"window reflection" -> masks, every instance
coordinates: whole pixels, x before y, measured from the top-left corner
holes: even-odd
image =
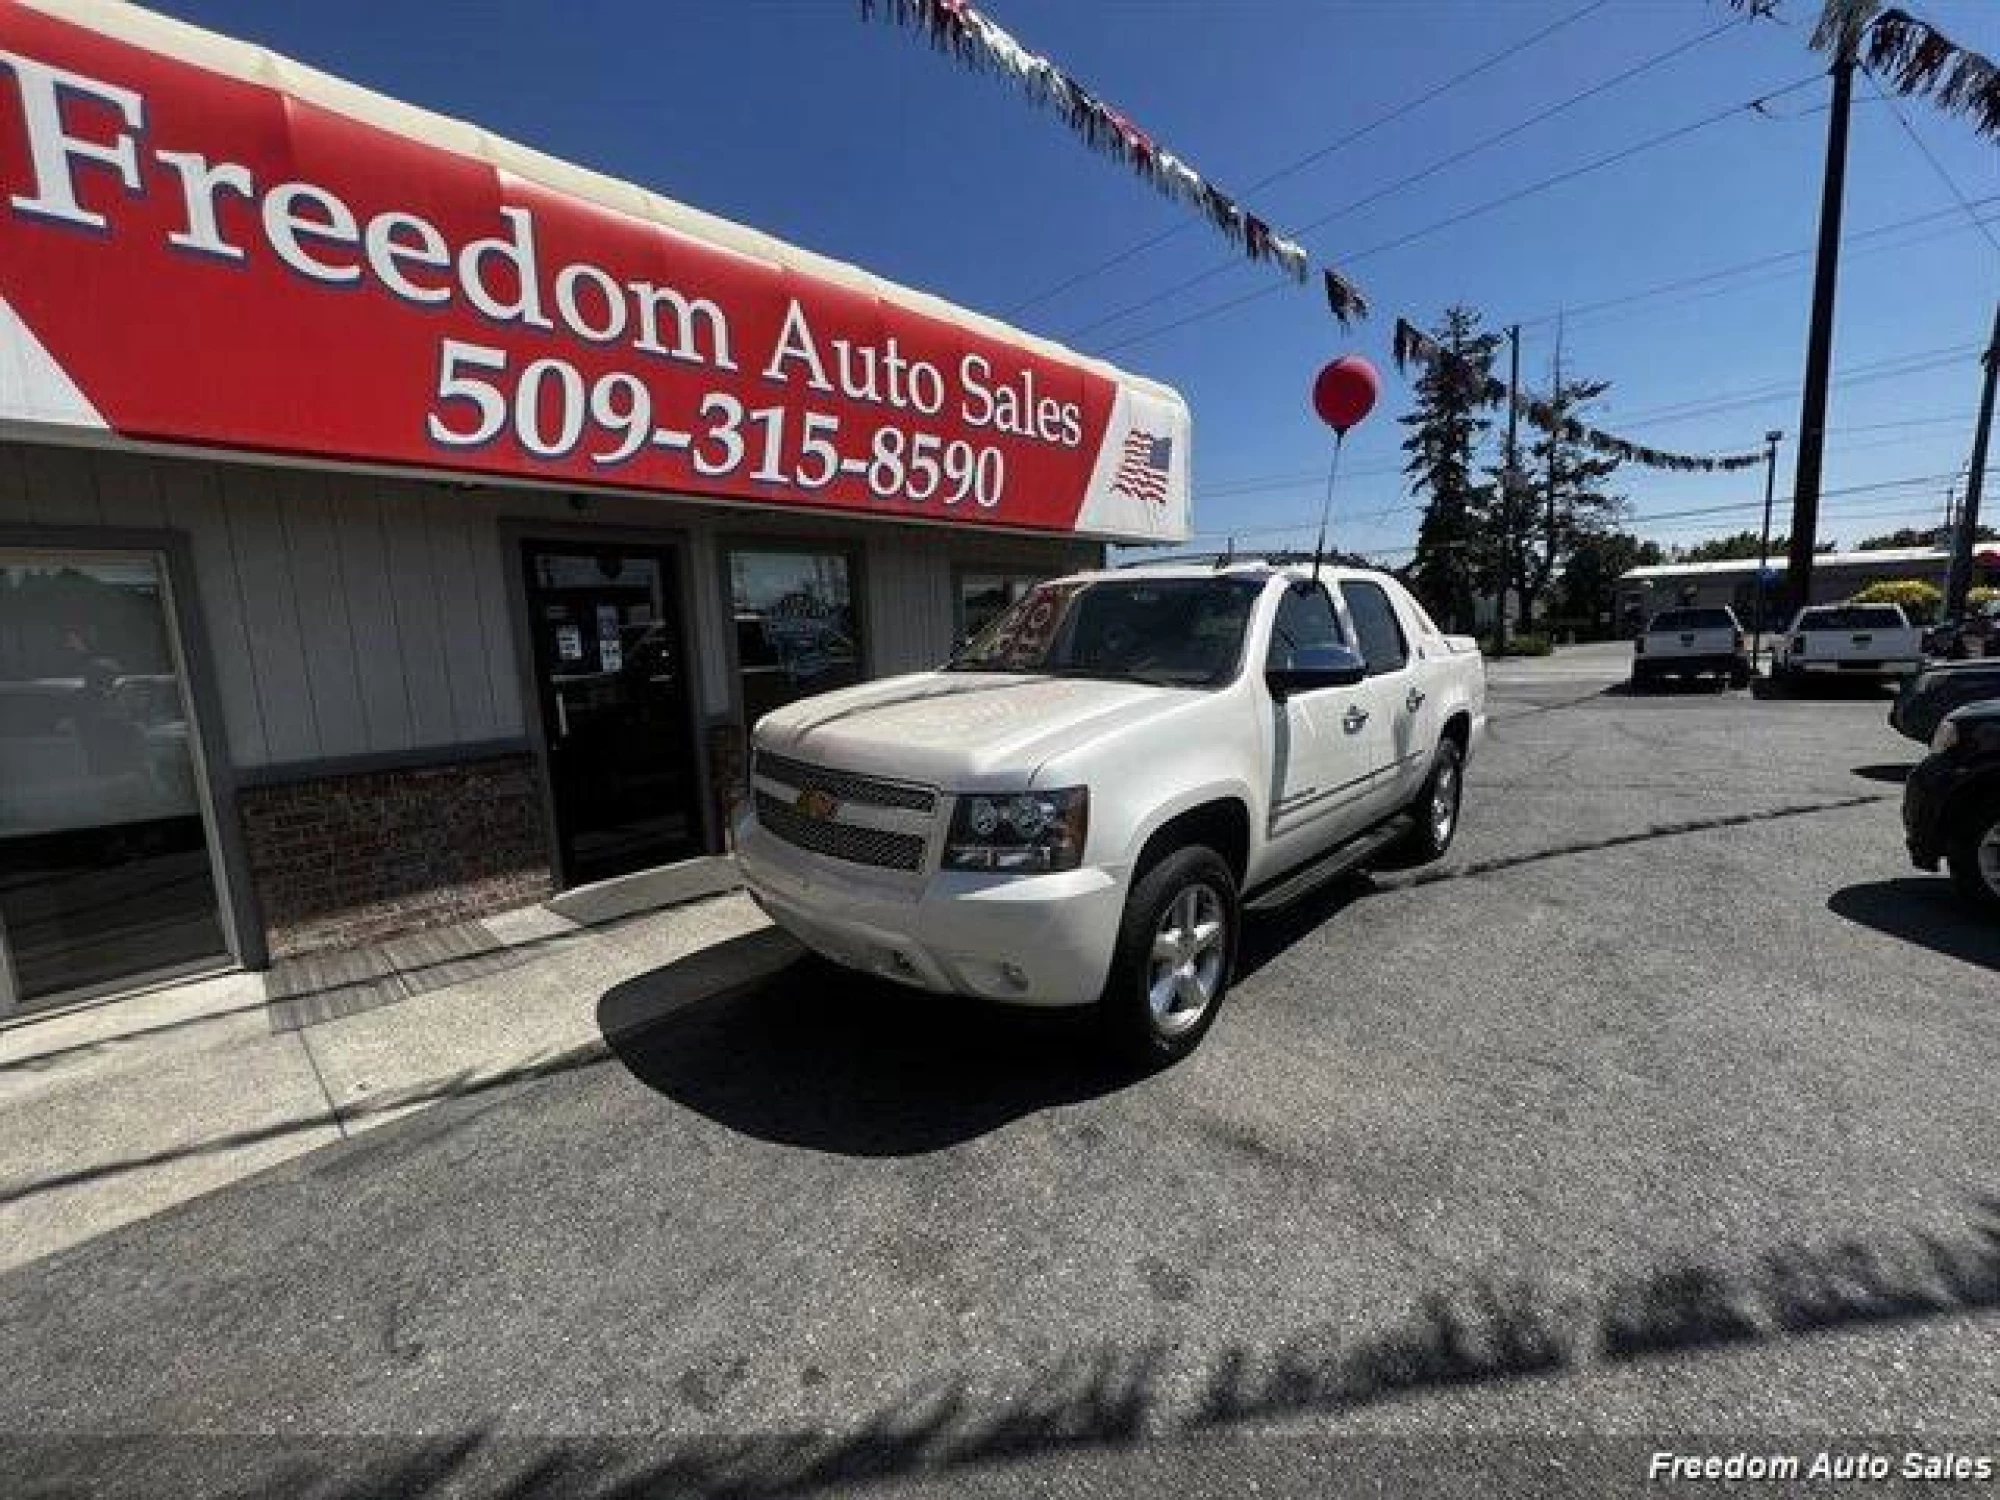
[[[1038,573],[972,572],[961,575],[959,584],[957,636],[961,641],[976,636],[1048,575]]]
[[[0,940],[6,943],[20,998],[33,999],[222,952],[223,944],[204,834],[185,701],[168,630],[160,569],[153,559],[10,559],[0,554]]]
[[[850,563],[844,554],[772,549],[741,549],[730,552],[729,564],[744,717],[748,727],[771,710],[810,695],[856,684],[861,677]]]

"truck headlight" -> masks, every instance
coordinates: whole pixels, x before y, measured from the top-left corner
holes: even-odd
[[[945,870],[1038,873],[1075,869],[1081,862],[1088,826],[1088,789],[1079,787],[1065,790],[959,794],[941,864]]]

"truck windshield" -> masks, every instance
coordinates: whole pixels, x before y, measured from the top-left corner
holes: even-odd
[[[1246,628],[1263,583],[1239,578],[1141,578],[1046,583],[1030,591],[968,644],[947,667],[952,671],[1095,677],[1173,687],[1212,688],[1231,680],[1239,668]]]

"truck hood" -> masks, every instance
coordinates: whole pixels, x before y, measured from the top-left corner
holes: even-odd
[[[1092,679],[987,673],[930,672],[893,678],[810,698],[774,711],[759,722],[755,737],[758,747],[815,764],[964,790],[1023,784],[1049,759],[1089,741],[1167,715],[1207,695],[1196,691]]]

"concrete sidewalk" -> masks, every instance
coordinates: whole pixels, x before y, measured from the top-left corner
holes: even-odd
[[[292,978],[282,999],[267,999],[266,975],[235,974],[182,984],[68,1013],[18,1020],[0,1032],[0,1268],[17,1266],[444,1099],[596,1060],[607,1053],[598,1000],[612,985],[654,972],[646,1011],[616,1019],[617,1031],[637,1030],[684,1004],[790,964],[799,951],[740,895],[725,895],[649,912],[611,912],[591,926],[541,906],[485,920],[477,943],[434,942],[443,959],[386,974],[380,952],[352,956],[351,967],[373,974],[366,989],[328,963],[333,980],[316,995]]]

